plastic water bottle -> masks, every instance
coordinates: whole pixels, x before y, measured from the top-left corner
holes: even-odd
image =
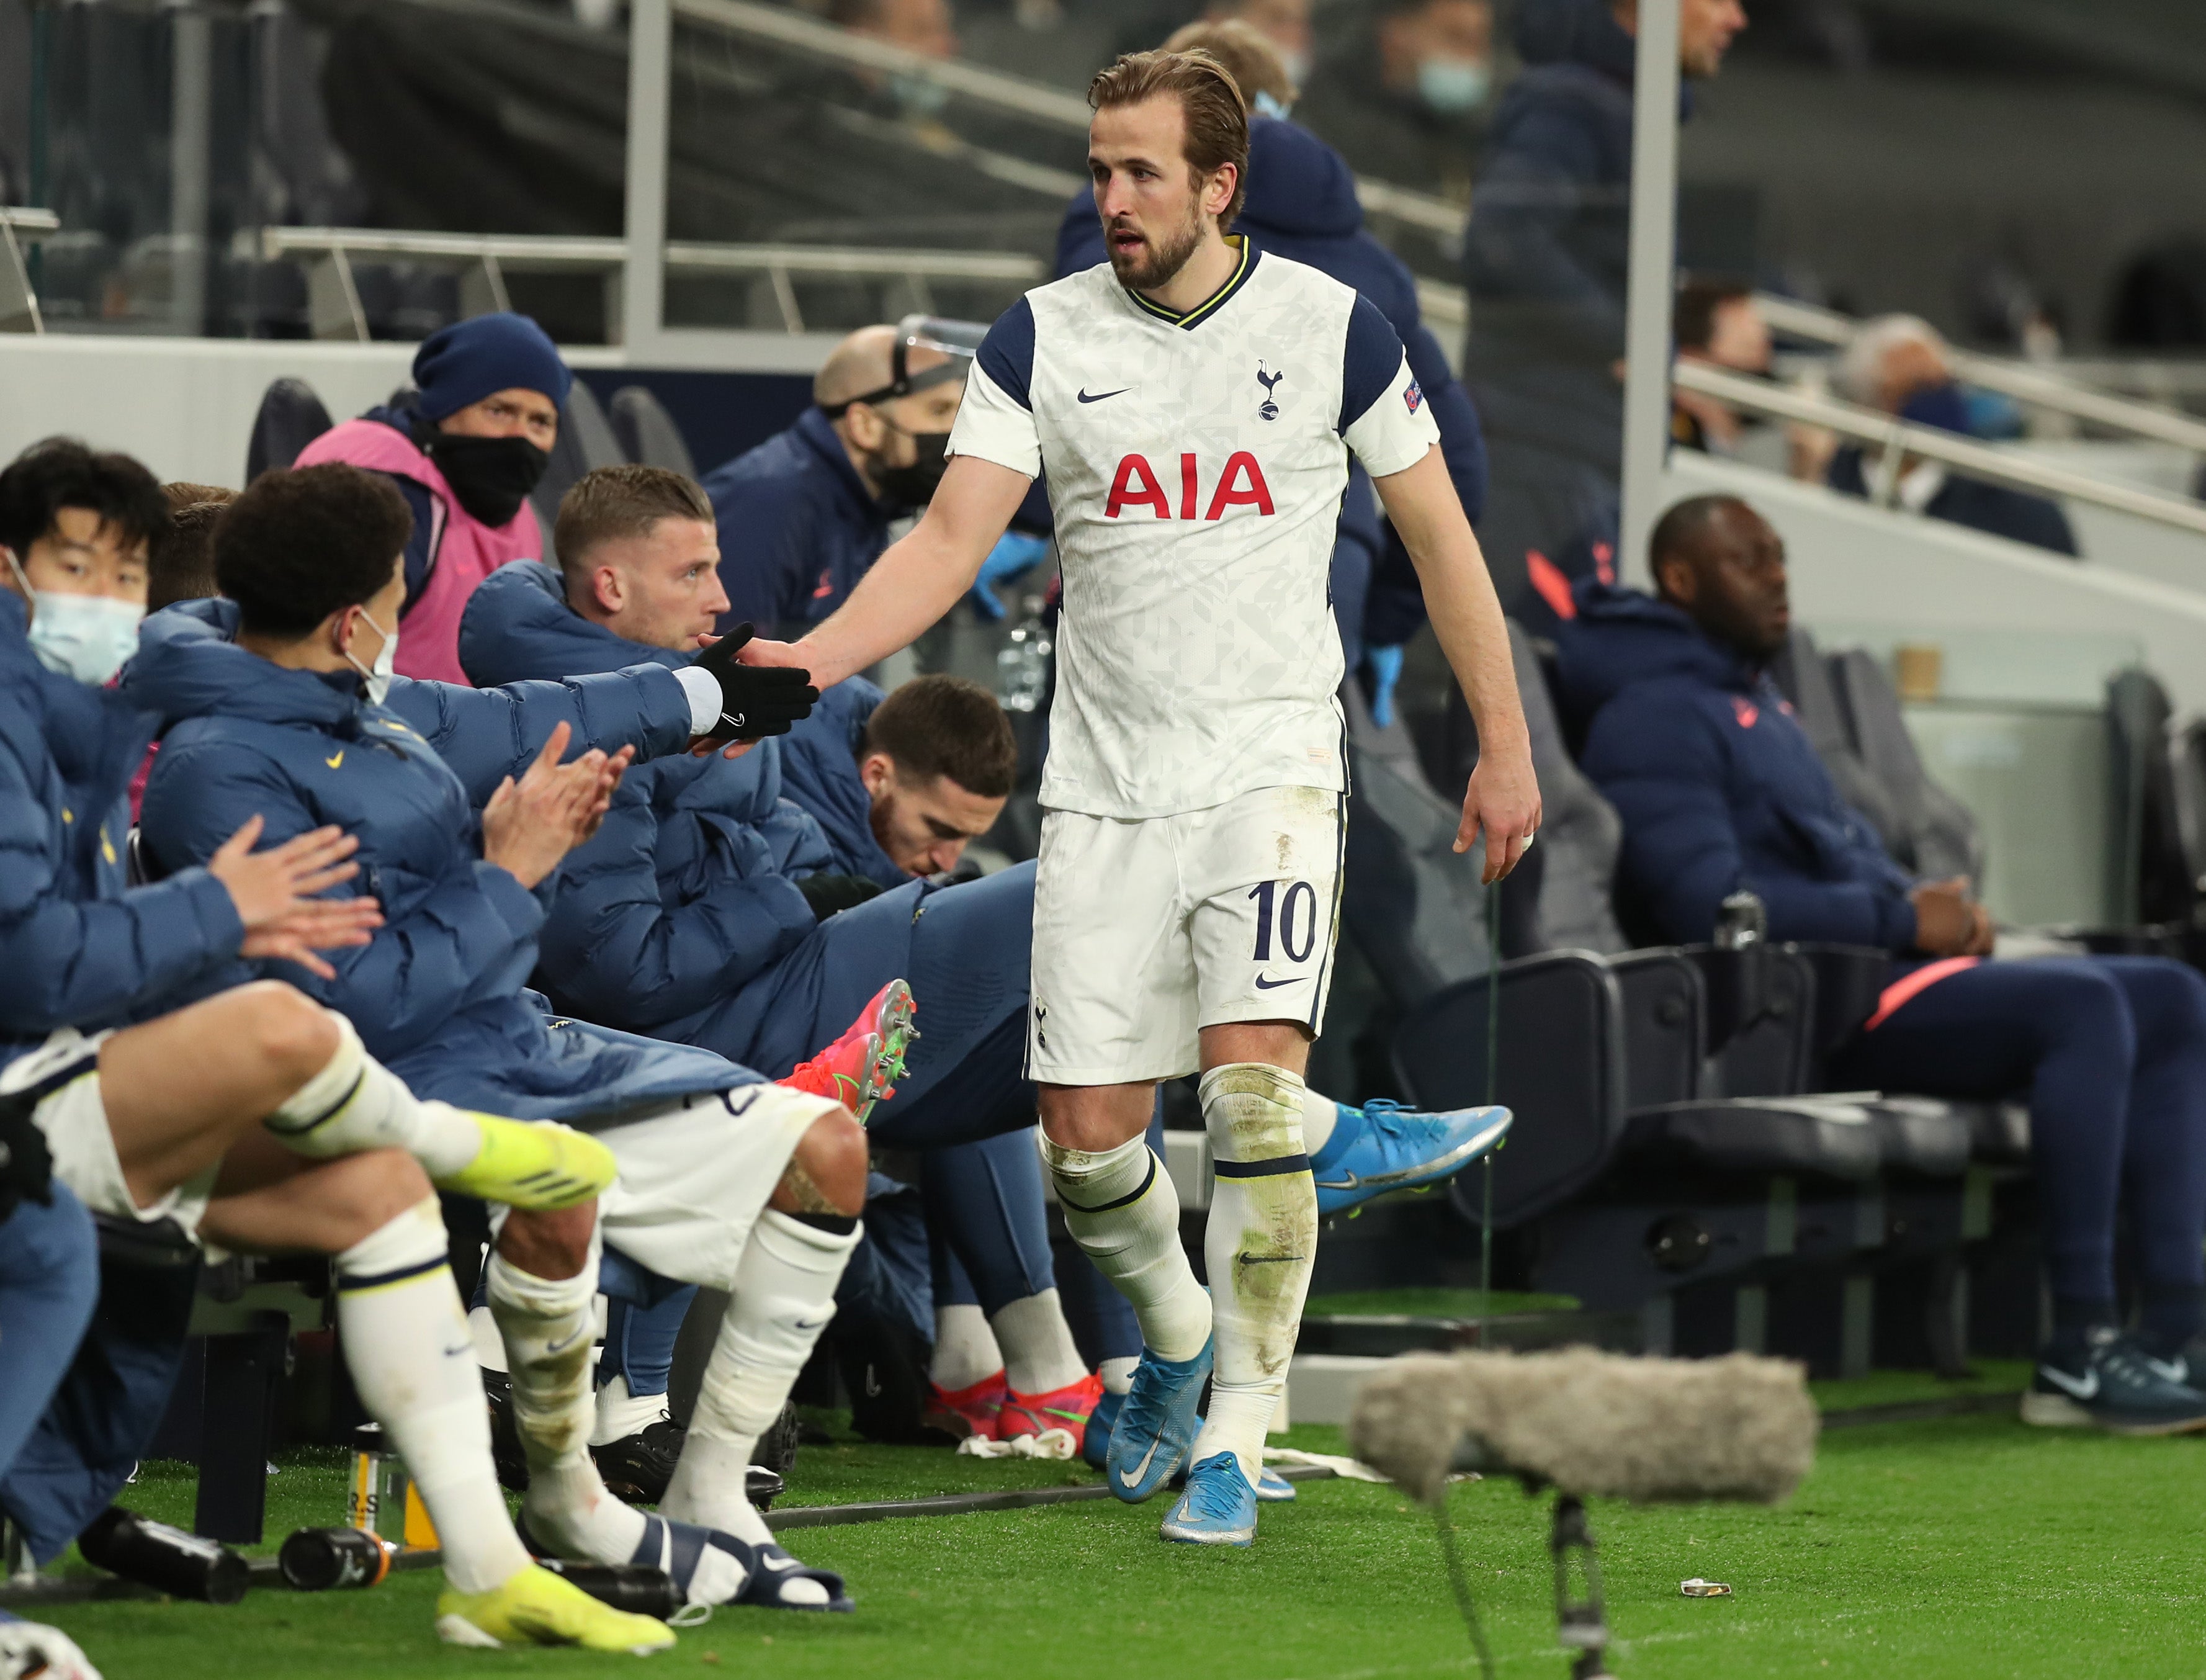
[[[287,1538],[279,1552],[278,1566],[286,1582],[295,1590],[307,1591],[373,1588],[387,1576],[398,1547],[379,1536],[355,1528],[299,1529]]]
[[[1052,642],[1039,616],[1032,615],[1010,633],[1008,641],[997,653],[996,694],[1006,712],[1030,713],[1042,707],[1048,692]]]
[[[251,1580],[248,1567],[241,1554],[219,1543],[110,1505],[79,1535],[78,1546],[86,1560],[114,1575],[175,1596],[221,1605],[236,1603],[244,1596]]]

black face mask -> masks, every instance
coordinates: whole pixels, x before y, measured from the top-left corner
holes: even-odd
[[[947,464],[946,449],[950,434],[946,432],[915,432],[904,434],[911,438],[916,451],[915,462],[909,466],[877,468],[874,475],[885,500],[909,508],[920,508],[929,503],[942,480]]]
[[[509,525],[542,478],[549,464],[549,454],[522,437],[483,438],[433,432],[422,440],[422,447],[441,471],[465,511],[480,524],[495,528]]]

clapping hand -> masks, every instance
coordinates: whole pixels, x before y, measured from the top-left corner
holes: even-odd
[[[560,762],[572,735],[564,722],[556,726],[540,752],[518,782],[508,776],[485,807],[482,821],[484,859],[505,869],[532,891],[555,869],[569,851],[594,836],[634,752],[628,747],[611,755],[594,748],[567,765]]]
[[[357,875],[359,865],[350,861],[359,842],[334,825],[319,828],[259,853],[252,849],[265,827],[262,818],[255,814],[213,854],[206,867],[227,890],[245,930],[239,953],[248,959],[289,959],[325,980],[335,979],[335,970],[315,951],[366,945],[382,922],[380,906],[371,897],[320,898],[315,896]]]

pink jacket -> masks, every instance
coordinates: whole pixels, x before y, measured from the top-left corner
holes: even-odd
[[[408,479],[430,491],[436,514],[429,546],[432,563],[426,586],[404,614],[395,666],[399,675],[468,685],[459,663],[456,643],[462,614],[474,589],[492,570],[512,561],[540,559],[543,545],[534,510],[527,502],[504,527],[487,527],[466,513],[438,468],[415,444],[398,430],[377,420],[355,419],[340,424],[307,445],[294,463],[297,468],[337,461]]]

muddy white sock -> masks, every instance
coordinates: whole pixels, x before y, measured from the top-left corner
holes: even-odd
[[[1330,1098],[1304,1087],[1302,1106],[1304,1152],[1314,1157],[1326,1147],[1341,1118],[1344,1106]]]
[[[1007,1304],[989,1320],[1004,1355],[1007,1384],[1013,1391],[1028,1396],[1045,1395],[1079,1382],[1088,1374],[1064,1317],[1058,1290],[1052,1288]]]
[[[983,1310],[977,1304],[960,1303],[936,1308],[936,1337],[929,1375],[933,1385],[951,1394],[968,1389],[1005,1369],[1005,1357]]]
[[[349,1020],[332,1013],[341,1041],[328,1063],[265,1120],[264,1124],[284,1146],[302,1155],[321,1159],[379,1147],[396,1147],[410,1153],[433,1177],[464,1170],[481,1150],[481,1131],[472,1117],[448,1104],[417,1101],[404,1083],[367,1054]]]
[[[1140,1362],[1136,1357],[1116,1357],[1102,1361],[1098,1368],[1106,1393],[1122,1397],[1130,1392],[1133,1376]]]
[[[597,1413],[591,1386],[594,1361],[595,1299],[600,1239],[594,1232],[587,1260],[580,1273],[568,1279],[539,1278],[494,1251],[487,1265],[487,1300],[504,1346],[511,1385],[513,1417],[531,1475],[522,1511],[534,1538],[554,1551],[605,1562],[628,1562],[644,1536],[644,1515],[610,1495],[587,1450]]]
[[[447,1264],[447,1238],[438,1201],[431,1196],[338,1254],[337,1325],[345,1357],[362,1404],[399,1454],[438,1533],[446,1577],[455,1589],[470,1594],[492,1590],[531,1562],[513,1528],[493,1467],[487,1415],[466,1316]]]
[[[1040,1146],[1045,1166],[1052,1176],[1069,1233],[1136,1311],[1147,1348],[1166,1360],[1183,1361],[1198,1355],[1212,1333],[1212,1304],[1194,1274],[1180,1240],[1178,1195],[1163,1162],[1140,1136],[1108,1151],[1090,1153],[1062,1147],[1044,1136]]]
[[[835,1309],[834,1292],[861,1233],[856,1220],[825,1216],[795,1216],[771,1208],[761,1215],[738,1263],[727,1312],[706,1370],[679,1463],[660,1509],[664,1515],[724,1530],[753,1545],[770,1542],[771,1532],[748,1499],[744,1480],[760,1436],[777,1421],[791,1388]],[[792,1582],[783,1592],[786,1600],[807,1587],[826,1597],[816,1583]]]
[[[1298,1076],[1268,1064],[1247,1063],[1221,1065],[1203,1075],[1199,1089],[1216,1171],[1204,1250],[1216,1317],[1216,1345],[1212,1396],[1205,1425],[1190,1453],[1191,1464],[1223,1450],[1233,1451],[1252,1487],[1260,1474],[1265,1434],[1285,1385],[1315,1258],[1317,1224],[1315,1189],[1302,1134],[1305,1082]]]

